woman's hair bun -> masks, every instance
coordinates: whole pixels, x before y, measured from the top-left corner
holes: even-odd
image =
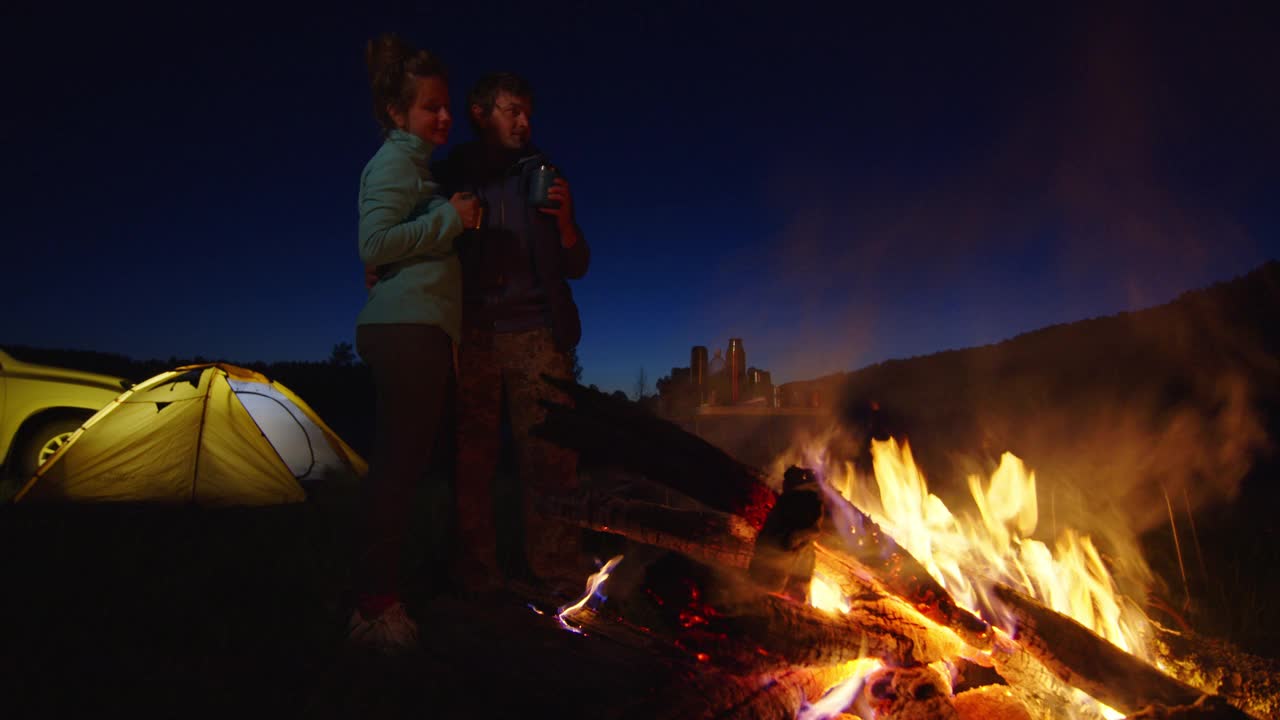
[[[390,105],[406,111],[413,101],[417,87],[410,81],[412,77],[446,76],[445,68],[439,59],[426,50],[416,49],[395,33],[385,33],[368,41],[366,48],[366,62],[372,93],[374,115],[385,131],[395,127],[386,107]]]

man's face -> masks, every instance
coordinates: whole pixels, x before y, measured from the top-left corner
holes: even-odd
[[[498,91],[492,110],[486,114],[481,106],[473,105],[471,110],[487,143],[511,150],[520,150],[528,144],[530,136],[530,117],[532,110],[530,99],[513,95],[505,91]]]

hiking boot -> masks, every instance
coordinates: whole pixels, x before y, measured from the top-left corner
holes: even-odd
[[[385,655],[399,655],[413,652],[419,648],[419,637],[417,624],[407,613],[402,602],[395,602],[380,614],[371,618],[366,618],[359,608],[354,610],[349,622],[347,640],[350,645]]]

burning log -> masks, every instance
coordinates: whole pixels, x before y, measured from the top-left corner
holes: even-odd
[[[1153,705],[1133,714],[1126,716],[1125,720],[1227,720],[1236,716],[1224,713],[1223,708],[1212,700],[1211,696],[1201,696],[1193,705],[1172,707]]]
[[[826,689],[846,679],[851,672],[849,664],[824,667],[801,667],[785,665],[743,673],[694,657],[648,630],[628,623],[625,619],[603,614],[598,610],[585,608],[573,615],[572,622],[589,635],[598,635],[630,646],[643,648],[659,657],[665,657],[671,664],[670,676],[659,696],[640,702],[633,717],[652,717],[656,720],[722,719],[759,720],[792,720],[805,701],[818,696]]]
[[[953,697],[953,703],[961,720],[1032,720],[1032,717],[1021,701],[1017,699],[1009,687],[1002,685],[986,685],[961,692]]]
[[[570,498],[540,499],[539,506],[548,515],[584,528],[613,534],[656,547],[679,552],[701,560],[731,567],[746,568],[752,554],[755,532],[743,519],[735,515],[709,510],[691,510],[672,508],[661,504],[607,495],[584,493]]]
[[[749,576],[764,590],[785,595],[799,602],[806,602],[816,564],[816,553],[814,541],[822,531],[825,515],[825,508],[816,476],[809,470],[792,466],[784,473],[783,492],[769,514],[757,537],[748,569]]]
[[[879,658],[891,664],[906,665],[953,658],[966,654],[968,650],[959,638],[925,620],[905,604],[894,599],[880,596],[853,599],[849,611],[837,616],[767,593],[754,601],[734,608],[737,622],[733,625],[768,651],[781,655],[798,664],[827,664],[855,659],[866,656]]]
[[[689,654],[688,650],[647,628],[640,627],[621,617],[590,608],[584,608],[572,615],[571,622],[589,635],[598,635],[629,646],[643,648],[659,657],[664,657],[672,663],[671,677],[656,702],[644,703],[635,717],[650,717],[660,720],[687,720],[691,718],[704,718],[752,720],[792,720],[803,704],[821,696],[826,690],[844,681],[858,672],[854,663],[809,667],[784,664],[744,671],[739,667],[725,667],[716,663],[713,658]]]
[[[997,633],[992,652],[993,665],[998,674],[1008,683],[1008,688],[1027,710],[1031,717],[1040,720],[1051,720],[1059,716],[1063,708],[1076,707],[1074,717],[1078,720],[1104,720],[1101,711],[1095,707],[1079,707],[1079,691],[1067,684],[1013,639],[1002,633]]]
[[[538,499],[539,508],[548,515],[583,528],[617,535],[644,544],[684,554],[700,561],[738,569],[748,569],[754,550],[756,532],[741,517],[712,510],[674,508],[651,502],[595,493],[580,493],[575,496]],[[870,594],[880,587],[864,580],[869,574],[866,568],[856,567],[846,558],[815,545],[815,571],[849,597]]]
[[[818,697],[828,688],[843,681],[852,672],[846,664],[832,667],[787,667],[774,672],[740,675],[713,668],[702,667],[696,672],[690,672],[684,685],[678,692],[668,694],[666,703],[654,717],[658,720],[793,720],[805,702]]]
[[[641,594],[652,603],[643,608],[629,602],[620,612],[634,621],[671,636],[673,643],[720,666],[748,670],[777,665],[828,666],[871,656],[896,665],[923,664],[973,653],[956,635],[932,623],[899,599],[876,595],[854,598],[847,613],[832,613],[761,591],[739,571],[717,570],[680,556],[669,555],[652,564],[647,570]]]
[[[713,508],[743,517],[753,529],[761,529],[778,498],[760,471],[737,461],[708,442],[670,422],[653,416],[633,404],[566,380],[543,376],[546,381],[571,396],[573,407],[547,402],[548,416],[534,431],[551,441],[587,454],[608,454],[602,459],[640,473]],[[877,582],[908,601],[928,617],[951,629],[973,647],[989,650],[992,640],[989,626],[978,617],[958,606],[948,592],[907,552],[883,532],[871,518],[844,499],[829,493],[827,499],[840,522],[855,529],[857,541],[851,542],[833,528],[817,542],[831,552],[847,556],[855,566],[865,567],[864,581]]]
[[[822,548],[848,557],[868,571],[866,581],[882,584],[886,589],[908,601],[927,617],[955,632],[968,644],[979,649],[988,650],[992,647],[993,637],[990,626],[971,612],[957,605],[952,597],[915,558],[880,528],[875,521],[847,500],[833,493],[827,493],[834,515],[854,531],[855,540],[851,541],[835,529],[827,531],[818,542]]]
[[[1202,697],[1202,692],[1165,674],[1142,660],[1120,649],[1077,622],[1006,586],[997,583],[995,593],[1018,621],[1017,643],[1066,682],[1109,706],[1127,714],[1139,712],[1151,705],[1171,707],[1192,706]],[[1248,718],[1245,713],[1229,705],[1221,697],[1212,697],[1209,701],[1222,718]]]
[[[720,657],[745,654],[751,666],[763,661],[756,649],[782,642],[784,646],[774,650],[791,663],[841,662],[866,653],[901,663],[940,659],[945,653],[973,655],[955,637],[932,624],[905,602],[870,589],[837,557],[825,552],[817,557],[816,569],[854,599],[850,613],[842,618],[747,587],[740,577],[732,583],[749,602],[730,596],[723,610],[713,608],[711,612],[720,615],[730,612],[733,619],[726,618],[723,633],[740,641],[759,635],[754,647],[743,650],[706,647]],[[740,540],[744,532],[742,520],[720,513],[674,509],[652,503],[585,495],[570,501],[547,503],[558,516],[594,529],[610,532],[680,553],[694,560],[715,562],[728,569],[745,569],[751,553],[749,541]],[[707,567],[686,572],[690,579],[706,579],[713,574]],[[679,583],[658,596],[687,592]],[[862,640],[863,633],[871,633],[866,645]],[[679,577],[680,571],[665,571]],[[742,627],[727,627],[737,621]],[[697,617],[696,607],[689,617]]]
[[[832,552],[820,544],[815,543],[815,575],[819,575],[837,586],[845,597],[865,596],[878,593],[883,594],[887,592],[883,584],[875,580],[865,568],[851,563],[847,557]]]
[[[698,666],[757,682],[797,667],[830,667],[868,654],[900,666],[961,657],[992,663],[1033,718],[1056,717],[1069,707],[1082,714],[1077,689],[1126,713],[1213,711],[1221,717],[1246,717],[1220,697],[1201,698],[1202,693],[1219,693],[1258,717],[1275,715],[1279,703],[1275,667],[1254,678],[1249,672],[1205,674],[1204,668],[1229,665],[1185,658],[1189,652],[1173,648],[1185,661],[1167,663],[1187,678],[1181,682],[1111,645],[1080,625],[1005,587],[996,592],[1021,621],[1016,643],[958,604],[921,564],[862,511],[834,493],[824,493],[826,526],[810,522],[813,512],[792,514],[757,469],[744,465],[698,437],[635,406],[573,383],[546,379],[570,395],[573,406],[549,404],[547,420],[535,431],[553,442],[637,472],[696,501],[701,509],[687,510],[617,497],[588,496],[552,503],[551,512],[567,520],[715,564],[720,575],[691,571],[646,584],[643,595],[624,604],[620,615],[637,612],[640,598],[652,601],[653,607],[638,610],[635,624],[703,662]],[[846,615],[827,614],[800,602],[806,581],[817,571],[853,599]],[[764,592],[747,578],[772,592],[786,593],[791,599]],[[719,707],[747,707],[735,701]]]
[[[746,702],[730,708],[716,717],[726,720],[756,720],[769,717],[794,718],[805,702],[820,697],[825,690],[845,680],[852,672],[847,664],[830,667],[794,667],[771,677],[757,679],[759,690]]]
[[[936,668],[929,665],[906,667],[885,667],[875,671],[867,679],[867,693],[878,720],[960,720],[952,699],[952,690],[949,678]]]
[[[1174,677],[1206,693],[1222,695],[1233,705],[1258,718],[1280,717],[1280,663],[1246,653],[1224,642],[1167,629],[1153,623],[1154,635],[1153,647],[1162,666]]]
[[[656,482],[661,482],[714,509],[743,517],[755,530],[761,528],[777,497],[760,471],[742,463],[703,439],[630,403],[570,381],[543,375],[544,380],[567,394],[572,400],[572,407],[557,403],[543,402],[548,411],[547,418],[534,429],[535,433],[559,445],[577,450],[585,457],[594,457],[640,472]]]

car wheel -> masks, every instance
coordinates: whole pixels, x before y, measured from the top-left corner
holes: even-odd
[[[31,478],[39,467],[70,439],[71,435],[83,424],[85,418],[62,418],[44,422],[25,435],[25,440],[17,451],[15,467],[18,479],[23,482]]]

